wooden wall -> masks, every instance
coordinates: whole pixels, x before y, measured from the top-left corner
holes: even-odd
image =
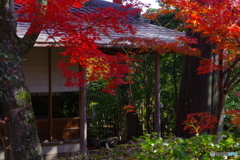
[[[79,117],[75,117],[71,118],[59,118],[53,119],[53,130],[52,132],[53,140],[58,139],[58,140],[65,139],[74,139],[79,138]],[[37,120],[37,125],[39,137],[41,142],[48,140],[49,135],[48,126],[48,119],[40,119],[42,120]],[[1,124],[0,127],[0,135],[3,136],[4,134],[4,125]],[[0,143],[2,143],[1,141]]]

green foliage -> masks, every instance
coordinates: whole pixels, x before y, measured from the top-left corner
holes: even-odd
[[[177,103],[178,94],[180,85],[181,75],[182,69],[181,65],[182,61],[182,55],[171,53],[173,54],[168,54],[162,55],[161,60],[161,68],[160,73],[161,73],[160,77],[161,81],[161,102],[164,106],[164,113],[163,118],[167,118],[165,119],[169,122],[174,122],[175,113],[174,115],[174,109]]]
[[[182,55],[171,53],[173,54],[163,54],[161,57],[160,84],[161,82],[161,102],[163,106],[161,119],[163,123],[163,129],[168,128],[168,130],[173,132],[174,125],[171,126],[170,123],[174,123],[175,117],[175,109],[177,102],[178,95],[181,76],[182,60]],[[166,14],[158,14],[156,19],[151,21],[152,24],[161,26],[172,29],[176,29],[180,31],[184,31],[184,23],[180,21],[175,19],[175,13],[170,13]],[[154,75],[154,57],[151,55],[144,55],[144,58],[140,59],[144,61],[148,56],[153,57],[148,65],[149,66],[144,66],[138,70],[136,74],[140,74],[145,70],[150,70],[151,74],[150,76],[146,74],[142,74],[142,77],[145,77],[145,81],[148,79],[153,79]],[[146,93],[148,96],[153,95],[154,91],[154,80],[151,85],[147,85],[152,88],[150,89],[146,88],[148,87],[142,88],[146,91],[141,92],[140,97]],[[169,7],[165,4],[160,2],[160,9],[156,9],[150,8],[146,11],[145,15],[150,15],[158,12],[158,10],[161,10],[161,7]],[[139,83],[136,82],[136,77],[135,75],[134,80],[137,89],[139,90]],[[134,86],[133,88],[133,94],[135,97]],[[144,84],[144,80],[140,83]],[[150,104],[152,108],[153,107],[152,103]],[[149,101],[148,99],[144,104]],[[153,98],[151,96],[151,101]]]
[[[168,159],[221,159],[224,157],[212,157],[210,156],[210,152],[238,152],[239,155],[240,153],[240,148],[239,138],[235,138],[231,136],[227,138],[222,139],[219,143],[214,143],[217,137],[213,135],[208,135],[204,134],[206,135],[195,136],[189,139],[185,139],[173,137],[172,139],[152,138],[151,139],[151,135],[146,135],[141,138],[143,139],[139,139],[138,142],[140,145],[140,150],[139,152],[134,154],[137,159],[142,160]]]
[[[131,76],[134,82],[130,87],[129,99],[132,105],[136,107],[137,113],[144,124],[146,129],[147,129],[147,133],[151,133],[148,124],[151,124],[150,120],[153,119],[152,114],[154,111],[154,100],[155,82],[154,78],[155,72],[155,64],[154,55],[151,54],[147,55],[139,55],[134,58],[142,60],[134,63],[134,68],[136,71]],[[173,131],[173,126],[167,125],[170,123],[174,123],[175,112],[174,109],[176,105],[181,75],[181,64],[182,56],[177,54],[171,53],[173,54],[167,54],[161,55],[160,68],[160,72],[161,100],[161,104],[163,104],[162,113],[162,121],[167,124],[164,128],[168,127],[170,131]]]
[[[29,103],[27,104],[31,103],[30,92],[28,91],[19,89],[19,91],[20,92],[16,93],[16,98],[18,102],[19,103],[21,103],[19,105],[26,103]]]
[[[90,127],[88,130],[89,132],[89,140],[91,140],[95,138],[100,139],[104,139],[115,136],[119,136],[123,134],[124,126],[123,111],[121,104],[119,100],[119,93],[115,96],[107,93],[103,93],[102,91],[106,84],[102,81],[100,80],[97,82],[90,82],[88,85],[87,98],[88,96],[87,107],[88,123]]]
[[[235,87],[228,93],[228,95],[226,97],[225,104],[224,106],[225,110],[238,110],[240,106],[240,97],[236,96],[235,93],[240,91],[240,85],[239,85]],[[235,126],[234,126],[230,123],[231,121],[230,115],[226,115],[224,118],[224,130],[227,130],[234,133],[236,135],[240,135],[240,129],[239,129]],[[240,73],[240,69],[239,68],[234,70],[234,74],[232,75],[236,75],[239,71]]]
[[[149,125],[154,108],[154,76],[155,72],[154,65],[154,55],[139,55],[135,57],[140,60],[142,61],[136,62],[134,64],[135,73],[131,75],[134,82],[134,84],[131,84],[130,88],[129,99],[131,104],[136,107],[137,114],[139,115],[140,119],[140,121],[145,122],[145,127],[143,128],[146,128],[148,133],[152,131],[152,126]]]
[[[120,145],[114,148],[109,150],[105,149],[100,150],[90,153],[86,156],[80,154],[76,154],[71,157],[66,159],[67,160],[79,159],[90,160],[100,160],[104,159],[113,160],[113,159],[118,160],[132,159],[137,160],[153,160],[170,159],[179,160],[186,159],[197,160],[202,159],[222,160],[224,156],[211,156],[210,153],[216,152],[214,153],[233,152],[238,153],[238,156],[232,157],[234,156],[229,156],[229,158],[234,159],[238,159],[240,154],[240,138],[235,137],[230,134],[226,135],[220,135],[224,138],[217,142],[218,136],[204,134],[199,136],[195,136],[191,138],[187,139],[173,137],[170,139],[156,138],[154,134],[146,134],[130,144],[126,144]]]
[[[240,91],[240,85],[238,85],[232,89],[228,94],[226,98],[225,105],[225,109],[232,110],[238,109],[239,107],[240,101],[240,97],[236,96],[237,95],[233,94]],[[234,74],[235,75],[239,74],[240,70],[239,66],[238,68],[235,68],[232,74],[231,78],[234,78]]]

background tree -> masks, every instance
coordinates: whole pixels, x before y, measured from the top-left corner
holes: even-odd
[[[212,106],[217,102],[216,93],[212,90],[216,84],[216,78],[215,74],[203,74],[199,75],[197,71],[198,67],[199,67],[201,58],[197,57],[185,56],[183,59],[183,63],[181,83],[177,106],[176,109],[175,134],[176,136],[181,137],[188,137],[193,136],[188,131],[183,129],[184,126],[183,123],[186,119],[187,115],[190,113],[205,112],[210,111]],[[190,33],[188,35],[198,39],[198,44],[194,46],[201,51],[201,57],[210,59],[211,54],[211,45],[207,43],[207,39],[201,38],[199,34],[194,34]]]
[[[174,0],[164,0],[163,2],[169,5],[180,10],[176,13],[176,17],[185,22],[187,27],[192,29],[190,33],[192,37],[197,37],[199,41],[199,45],[203,55],[207,55],[207,57],[203,56],[203,59],[197,62],[201,65],[198,69],[198,73],[202,74],[212,72],[213,77],[209,77],[210,83],[210,93],[206,88],[204,92],[198,92],[199,88],[195,85],[191,87],[196,87],[195,92],[196,96],[192,100],[190,96],[187,101],[183,101],[182,105],[189,105],[189,100],[196,101],[201,97],[208,95],[212,100],[210,102],[206,97],[203,104],[198,104],[199,107],[206,108],[202,110],[211,110],[213,115],[219,120],[224,107],[224,102],[229,91],[231,90],[239,84],[239,72],[232,72],[238,67],[239,61],[239,13],[239,5],[238,1],[232,0],[223,0],[219,1],[211,0],[206,1],[204,0],[191,1],[183,0],[178,1]],[[217,122],[214,129],[210,133],[217,134],[219,124]],[[192,61],[186,64],[189,65],[193,65],[197,61]],[[185,95],[194,94],[190,91],[186,91]],[[208,80],[205,78],[203,84],[209,84]],[[177,121],[182,121],[180,114]],[[191,112],[196,112],[198,108],[192,110]],[[196,71],[192,71],[187,73],[195,73],[196,76]],[[186,109],[180,107],[178,111]],[[179,132],[182,131],[178,123]],[[182,84],[185,83],[187,82],[182,80]],[[192,104],[191,108],[196,106]],[[210,103],[209,107],[205,106]],[[211,71],[216,71],[215,73]],[[180,99],[184,97],[179,97]]]

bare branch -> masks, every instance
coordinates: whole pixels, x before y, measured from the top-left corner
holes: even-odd
[[[233,86],[235,86],[236,83],[237,83],[239,80],[238,81],[234,83],[234,82],[238,77],[240,77],[240,71],[235,74],[234,77],[228,82],[228,84],[226,85],[226,88],[229,92],[231,89],[233,89]],[[234,84],[233,83],[234,83]],[[233,85],[232,84],[233,84]],[[232,85],[232,86],[231,85]],[[231,87],[230,86],[231,86]]]
[[[229,70],[228,72],[222,73],[224,74],[228,73],[227,76],[227,77],[223,86],[225,89],[229,87],[229,83],[228,83],[232,74],[233,70]]]
[[[240,60],[240,58],[237,58],[230,67],[227,68],[223,73],[224,75],[231,70],[233,70],[236,66]]]
[[[228,91],[230,91],[234,88],[239,84],[240,84],[240,79],[233,84],[233,85],[228,88]],[[239,71],[239,73],[240,73],[240,72]]]
[[[46,28],[44,28],[45,32],[52,38],[55,43],[61,47],[63,47],[54,37],[50,34]]]

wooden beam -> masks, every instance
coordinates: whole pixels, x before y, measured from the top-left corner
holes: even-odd
[[[52,121],[53,121],[52,116],[52,59],[51,61],[52,57],[51,49],[49,46],[48,51],[48,91],[49,89],[48,96],[48,124],[49,138],[48,138],[50,142],[51,142],[53,138],[52,135],[52,128],[53,130]]]
[[[160,54],[156,53],[155,56],[155,132],[157,133],[157,137],[161,137],[161,125],[160,108]]]
[[[80,66],[79,69],[79,71],[83,73],[82,80],[83,78],[84,82],[79,88],[79,122],[80,128],[79,126],[80,138],[80,152],[85,155],[88,153],[86,153],[87,143],[87,126],[86,103],[86,95],[87,91],[86,82],[86,69]]]

